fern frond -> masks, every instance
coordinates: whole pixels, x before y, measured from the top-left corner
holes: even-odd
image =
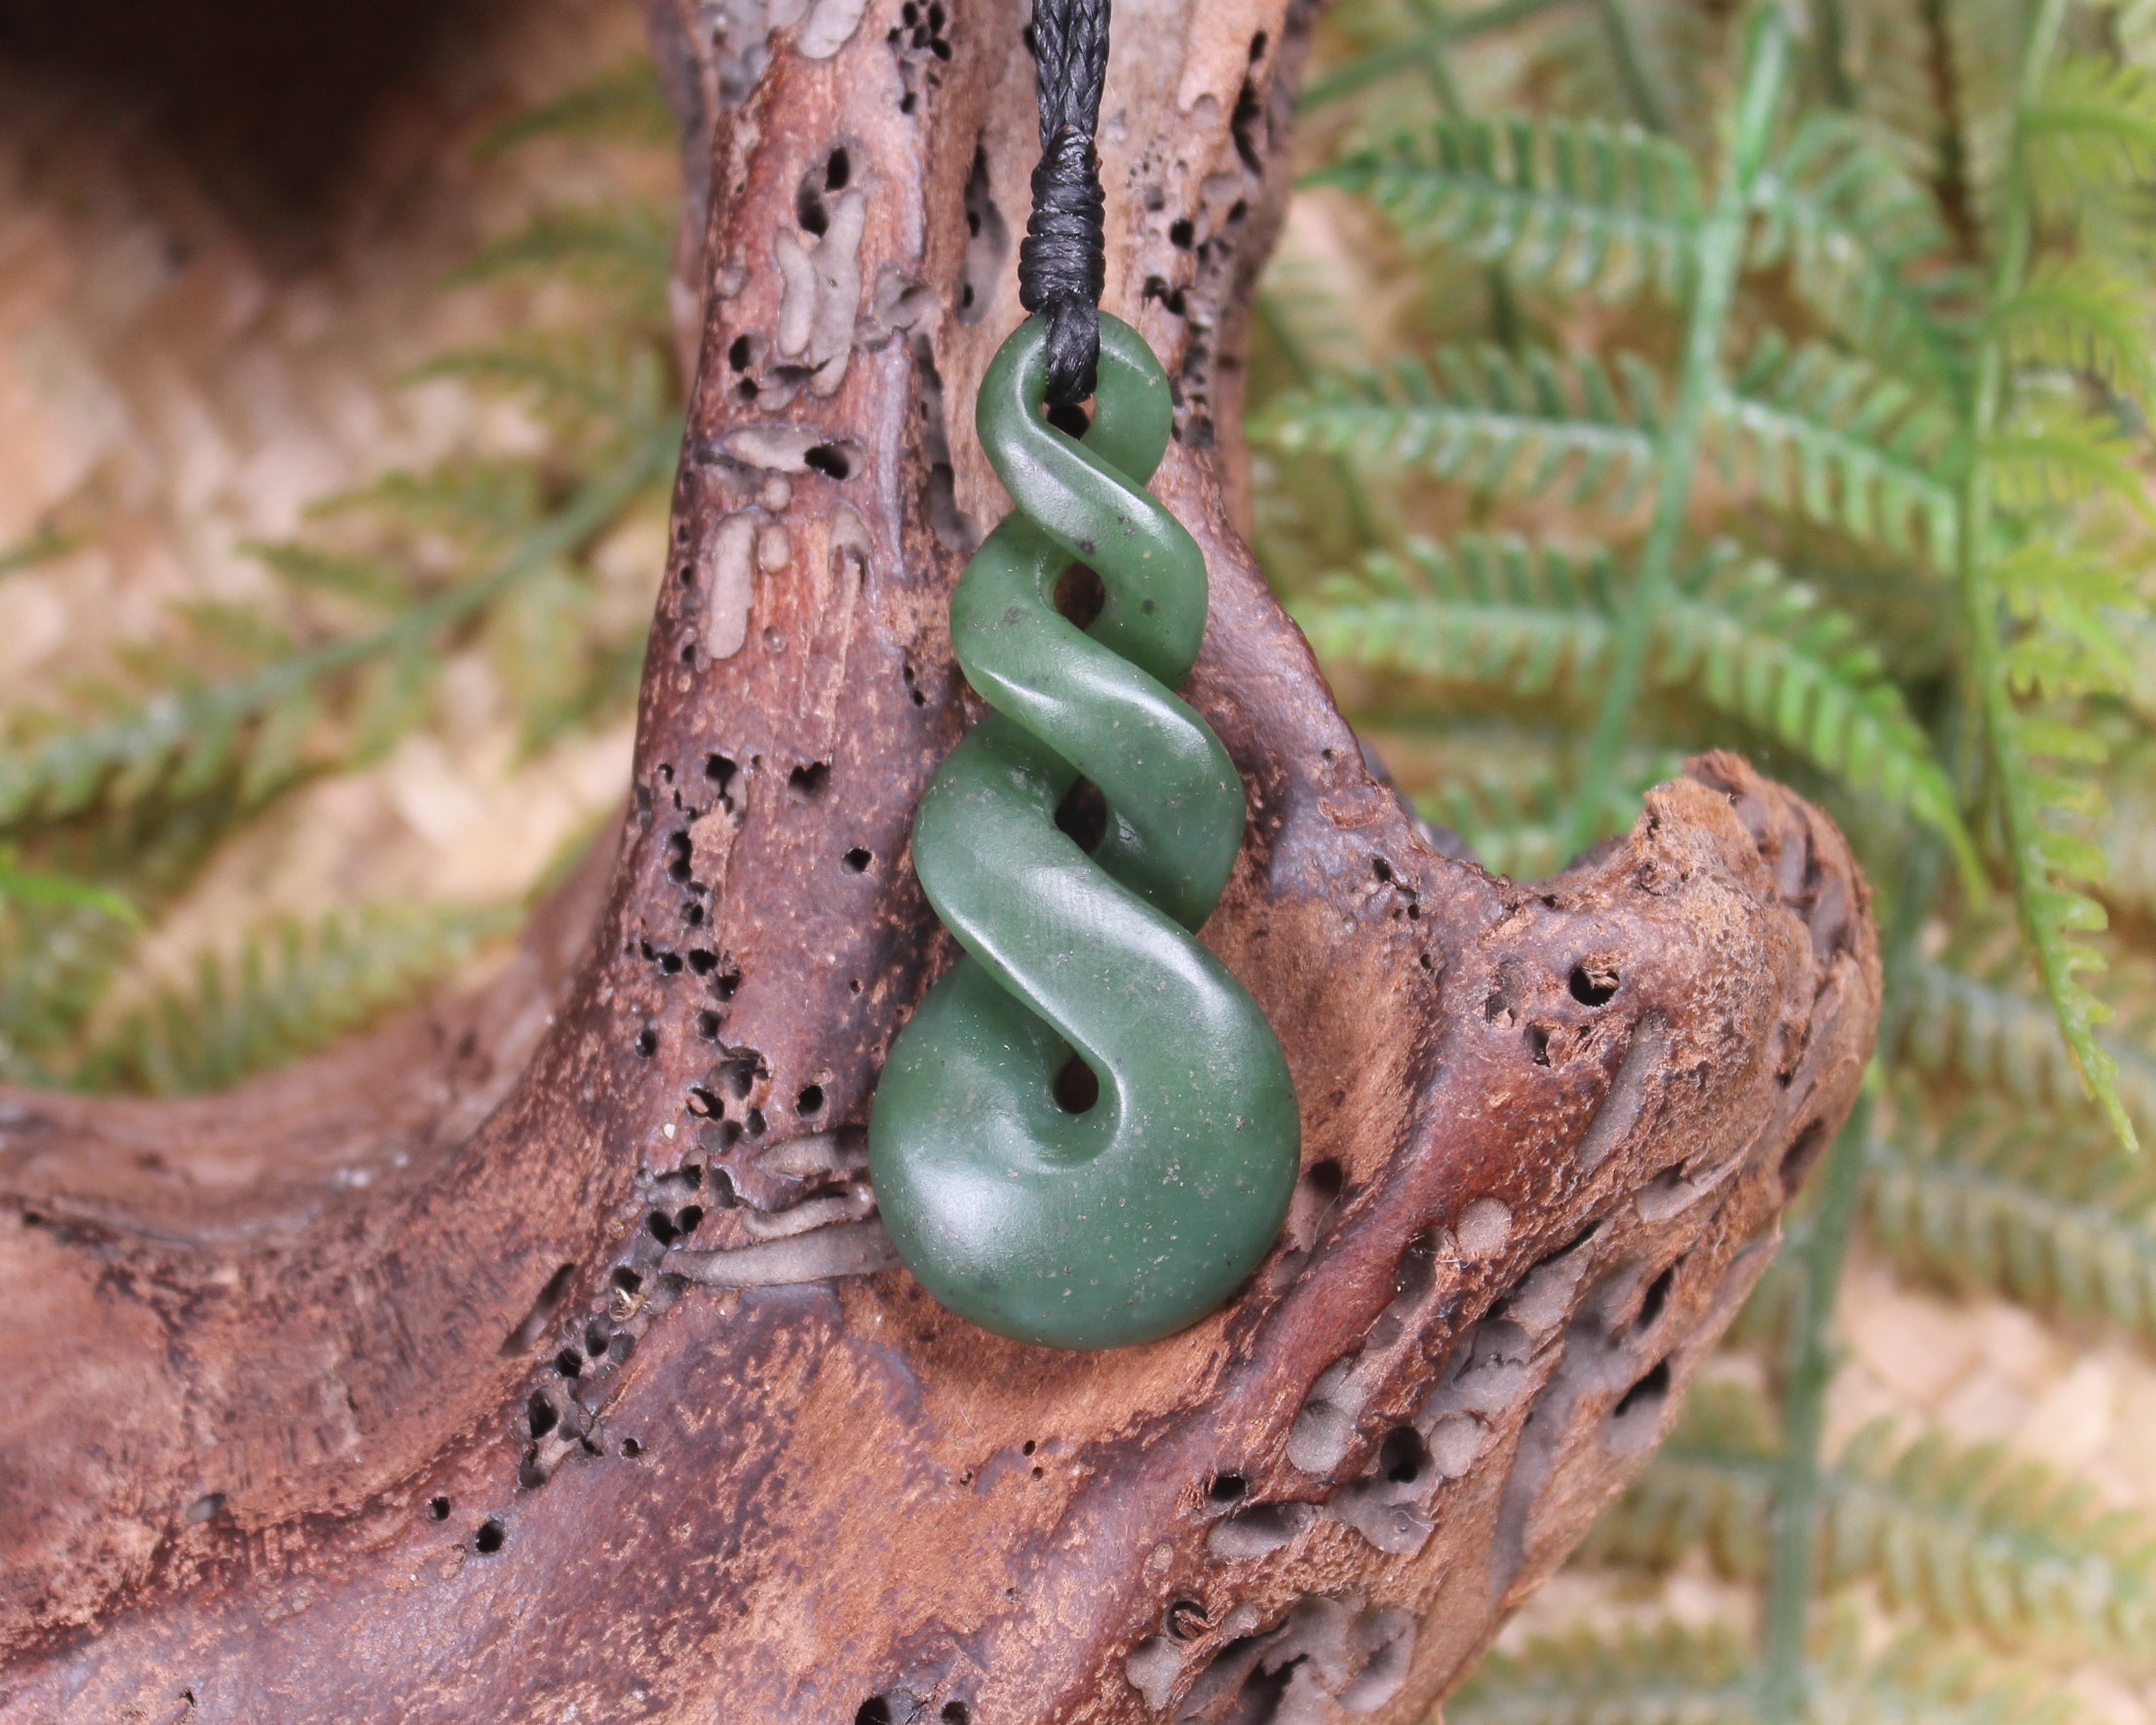
[[[183,1094],[223,1089],[257,1070],[297,1057],[364,1026],[467,963],[481,946],[516,927],[515,907],[418,907],[382,904],[306,924],[290,919],[251,932],[233,954],[204,956],[189,985],[169,987],[122,1019],[86,1056],[77,1078],[95,1089]]]
[[[530,141],[548,139],[660,146],[672,144],[677,136],[677,123],[667,102],[651,61],[637,55],[550,100],[523,111],[492,130],[479,144],[480,155],[495,155]]]
[[[394,615],[388,622],[276,655],[223,680],[185,683],[115,704],[105,716],[79,722],[41,720],[32,735],[18,714],[18,739],[0,753],[0,827],[90,809],[194,796],[232,779],[257,788],[280,781],[315,738],[329,685],[373,667],[393,666],[392,683],[440,665],[430,648],[441,633],[483,613],[502,596],[577,550],[643,493],[669,479],[678,444],[678,427],[669,425],[634,443],[558,506],[508,531],[536,494],[520,490],[511,512],[498,512],[494,486],[481,484],[476,511],[462,483],[438,494],[433,476],[414,481],[414,493],[471,531],[508,544],[492,566]],[[368,704],[375,713],[413,711],[405,703]],[[477,471],[491,476],[498,467],[480,463]],[[396,493],[394,478],[381,490]]]
[[[1750,242],[1748,265],[1760,270],[1788,260],[1795,288],[1832,330],[1882,364],[1915,371],[1934,386],[1955,387],[1968,365],[1965,320],[1959,309],[1975,290],[1969,272],[1951,263],[1951,242],[1933,198],[1899,163],[1869,143],[1859,125],[1839,113],[1810,114],[1760,175],[1753,194],[1757,220]]]
[[[416,584],[412,571],[386,559],[339,553],[298,541],[250,542],[241,549],[281,578],[300,589],[333,594],[357,601],[370,609],[385,609],[412,599]]]
[[[117,981],[142,938],[140,927],[92,908],[50,908],[26,916],[0,909],[0,1082],[49,1085],[65,1081],[73,1040]],[[143,917],[152,917],[189,884],[243,811],[230,798],[205,798],[152,820],[133,819],[57,833],[41,846],[41,865],[75,878],[100,881],[119,891]]]
[[[1850,1624],[1848,1631],[1834,1635],[1817,1661],[1806,1707],[1808,1725],[2065,1725],[2081,1716],[2075,1703],[2060,1693],[2052,1673],[1999,1665],[1961,1648],[1938,1646],[1933,1636],[1906,1635],[1877,1655],[1867,1655],[1862,1625]]]
[[[1811,587],[1788,578],[1768,560],[1723,556],[1709,562],[1670,606],[1653,671],[1655,679],[1773,735],[1812,764],[1855,788],[1878,794],[1946,839],[1968,880],[1982,876],[1976,849],[1932,745],[1854,619],[1823,602]]]
[[[565,333],[527,331],[509,335],[487,345],[441,355],[415,370],[415,379],[457,377],[523,396],[564,435],[590,435],[597,421],[607,428],[633,435],[657,423],[666,413],[672,395],[662,357],[650,341],[624,339],[609,331]]]
[[[1760,1725],[1768,1716],[1760,1677],[1746,1640],[1727,1625],[1692,1627],[1668,1622],[1604,1636],[1585,1629],[1560,1637],[1538,1637],[1518,1654],[1489,1654],[1444,1706],[1449,1725]],[[1943,1650],[1907,1636],[1878,1654],[1867,1653],[1854,1626],[1829,1637],[1815,1657],[1801,1715],[1802,1725],[2063,1725],[2075,1712],[2045,1679],[2027,1671],[2002,1670],[1962,1649]]]
[[[1610,560],[1599,553],[1581,558],[1511,536],[1468,536],[1450,550],[1424,540],[1411,543],[1405,558],[1374,553],[1357,573],[1324,580],[1313,596],[1290,608],[1320,656],[1345,658],[1372,668],[1406,671],[1441,681],[1500,687],[1516,697],[1532,698],[1561,681],[1566,687],[1593,680],[1603,671],[1616,603]]]
[[[1987,692],[1987,739],[2021,924],[2036,969],[2086,1090],[2129,1148],[2137,1141],[2133,1120],[2117,1092],[2117,1062],[2098,1038],[2097,1027],[2111,1015],[2080,978],[2103,968],[2101,953],[2083,937],[2106,926],[2102,905],[2074,882],[2101,879],[2103,854],[2086,834],[2087,786],[2067,773],[2102,746],[2093,733],[2021,711],[2003,687]]]
[[[2145,288],[2103,259],[2084,256],[2070,259],[2051,258],[2039,262],[2017,293],[1991,312],[1992,330],[2010,361],[2016,363],[2080,369],[2132,399],[2146,412],[2156,397],[2156,363],[2149,354],[2151,332]]]
[[[66,535],[51,530],[44,530],[18,544],[0,548],[0,576],[52,560],[63,555],[72,548],[74,541]]]
[[[1907,1028],[1901,1054],[1922,1072],[1997,1090],[2033,1106],[2054,1110],[2079,1105],[2086,1092],[2049,1002],[1937,962],[1916,959],[1906,969],[1904,1014]],[[2139,1046],[2100,1036],[2098,1043],[2116,1067],[2115,1085],[2122,1103],[2139,1126],[2156,1132],[2156,1057]]]
[[[368,511],[408,529],[440,531],[472,549],[485,549],[511,543],[543,518],[547,485],[540,462],[528,456],[455,457],[419,470],[395,470],[366,484],[317,502],[309,513],[322,518]]]
[[[1894,1133],[1867,1144],[1866,1213],[1876,1238],[1897,1258],[1964,1286],[1981,1286],[2034,1306],[2095,1316],[2156,1337],[2156,1180],[2144,1163],[2124,1156],[2107,1134],[2024,1126],[2006,1129],[1973,1108],[1937,1131],[1899,1118]]]
[[[674,219],[673,213],[642,201],[632,201],[543,210],[516,232],[488,246],[450,277],[453,285],[468,285],[517,276],[568,281],[622,294],[629,315],[653,320],[665,312],[668,284],[672,276]]]
[[[1565,848],[1572,793],[1549,765],[1527,766],[1512,760],[1482,772],[1461,775],[1415,800],[1420,816],[1461,834],[1473,848],[1478,861],[1493,873],[1527,882],[1558,871],[1569,859]],[[1624,756],[1608,782],[1606,799],[1596,824],[1599,831],[1622,831],[1637,816],[1646,787],[1672,778],[1680,770],[1681,756],[1656,751],[1634,751]]]
[[[1538,1637],[1518,1654],[1487,1654],[1444,1707],[1448,1725],[1757,1725],[1763,1716],[1752,1656],[1742,1637],[1726,1627],[1699,1629],[1665,1624],[1605,1638],[1583,1630],[1561,1638]]]
[[[1883,1423],[1860,1432],[1821,1474],[1823,1581],[1831,1586],[1869,1578],[1893,1605],[1921,1612],[1944,1629],[1973,1630],[2008,1647],[2029,1642],[2144,1655],[2156,1642],[2156,1530],[2129,1514],[2100,1511],[2088,1491],[2032,1463],[2017,1463],[1993,1446],[1962,1447],[1934,1432],[1903,1444]],[[1687,1417],[1597,1539],[1611,1553],[1659,1564],[1703,1540],[1726,1570],[1754,1577],[1764,1568],[1772,1489],[1780,1472],[1768,1411],[1756,1398],[1731,1384],[1702,1418]]]
[[[138,928],[142,919],[129,898],[105,885],[70,875],[24,867],[15,847],[0,845],[0,912],[13,905],[46,914],[63,911],[85,911]]]
[[[1269,410],[1253,434],[1284,452],[1312,451],[1412,466],[1481,488],[1537,497],[1570,477],[1566,492],[1575,503],[1601,496],[1617,509],[1629,509],[1644,491],[1653,462],[1662,406],[1653,374],[1643,362],[1620,354],[1609,368],[1591,357],[1566,358],[1536,348],[1517,356],[1493,347],[1442,348],[1427,364],[1403,358],[1387,375],[1370,374],[1287,395]]]
[[[1700,211],[1695,170],[1682,147],[1636,129],[1514,115],[1439,121],[1426,134],[1401,136],[1385,147],[1351,152],[1312,176],[1314,183],[1334,185],[1370,199],[1411,239],[1426,247],[1449,246],[1565,292],[1590,291],[1611,300],[1652,288],[1674,303],[1685,293]]]
[[[1988,464],[1999,504],[2010,510],[2038,511],[2057,505],[2074,504],[2098,495],[2130,508],[2144,518],[2156,522],[2156,506],[2145,495],[2146,481],[2135,462],[2136,447],[2115,420],[2091,414],[2057,396],[2034,399],[1983,442],[1982,453]]]
[[[1921,555],[1942,567],[1952,564],[1958,518],[1958,499],[1942,477],[1953,428],[1944,411],[1905,383],[1816,344],[1791,349],[1772,333],[1760,339],[1722,393],[1710,434],[1725,471],[1743,467],[1772,506],[1903,556]]]
[[[1972,874],[1978,864],[1949,786],[1929,744],[1854,623],[1767,563],[1724,556],[1684,577],[1658,619],[1645,672],[1651,685],[1683,694],[1769,732],[1829,773],[1888,798],[1946,837]],[[1445,682],[1496,688],[1519,700],[1596,683],[1605,676],[1620,611],[1627,602],[1605,556],[1579,559],[1513,538],[1467,536],[1449,552],[1427,542],[1413,543],[1404,560],[1379,554],[1355,576],[1332,579],[1291,609],[1320,655]]]
[[[2156,72],[2093,55],[2066,55],[2054,65],[2037,101],[2022,110],[2019,127],[2027,150],[2032,188],[2041,204],[2059,214],[2071,214],[2077,202],[2105,184],[2129,184],[2146,178],[2156,164]]]

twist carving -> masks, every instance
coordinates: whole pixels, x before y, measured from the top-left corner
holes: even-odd
[[[1204,557],[1188,532],[1143,487],[1165,451],[1173,411],[1167,377],[1131,326],[1103,315],[1095,417],[1081,441],[1045,423],[1046,339],[1039,318],[1020,326],[987,369],[976,416],[982,446],[1017,506],[967,565],[949,608],[956,658],[992,711],[949,755],[918,808],[913,861],[930,902],[968,955],[927,996],[893,1046],[869,1126],[871,1169],[879,1203],[903,1259],[944,1305],[1001,1334],[1066,1347],[1112,1347],[1182,1328],[1222,1302],[1264,1253],[1285,1215],[1298,1168],[1299,1125],[1283,1051],[1255,1001],[1193,935],[1220,898],[1246,825],[1242,782],[1216,735],[1172,689],[1189,674],[1204,630],[1208,596]],[[1089,853],[1057,825],[1058,809],[1082,776],[1100,790],[1108,811],[1104,834]],[[1106,596],[1085,630],[1059,613],[1052,595],[1064,570],[1080,560],[1097,573]],[[1059,1082],[1075,1056],[1095,1075],[1098,1098],[1079,1111],[1059,1100]]]

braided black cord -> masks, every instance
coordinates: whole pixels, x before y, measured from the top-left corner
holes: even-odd
[[[1098,351],[1098,303],[1104,288],[1103,197],[1094,140],[1107,63],[1110,0],[1034,0],[1031,44],[1037,65],[1042,155],[1031,176],[1033,208],[1020,251],[1019,278],[1021,306],[1043,317],[1047,331],[1048,400],[1054,404],[1074,405],[1094,394]]]

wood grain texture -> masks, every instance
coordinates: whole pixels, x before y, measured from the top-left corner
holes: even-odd
[[[1155,485],[1208,551],[1213,618],[1190,693],[1234,754],[1251,795],[1251,842],[1207,937],[1282,1030],[1304,1107],[1305,1175],[1283,1242],[1228,1309],[1170,1341],[1099,1356],[1026,1349],[950,1319],[886,1262],[858,1131],[893,1030],[950,950],[913,884],[905,847],[912,803],[968,718],[943,617],[964,553],[1001,508],[962,404],[1017,313],[1010,264],[1032,156],[1031,84],[1014,8],[867,0],[656,0],[656,41],[688,128],[692,213],[678,309],[698,379],[640,716],[634,796],[610,884],[572,887],[502,978],[335,1054],[215,1101],[154,1107],[13,1093],[0,1100],[0,1298],[13,1337],[0,1416],[0,1717],[46,1720],[941,1720],[946,1725],[1419,1718],[1651,1452],[1688,1377],[1768,1258],[1784,1204],[1850,1105],[1872,1039],[1879,977],[1864,884],[1825,818],[1726,755],[1657,790],[1634,832],[1533,887],[1439,857],[1361,753],[1230,524],[1237,323],[1270,220],[1305,14],[1271,0],[1123,0],[1105,112],[1111,308],[1141,328],[1179,383],[1178,437]]]

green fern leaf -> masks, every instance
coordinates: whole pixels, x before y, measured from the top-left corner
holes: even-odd
[[[2147,1336],[2156,1336],[2156,1180],[2144,1165],[2122,1154],[2108,1133],[2061,1131],[2054,1125],[2002,1125],[1972,1108],[1937,1131],[1920,1126],[1912,1110],[1899,1110],[1894,1133],[1867,1143],[1865,1205],[1871,1230],[1891,1254],[1931,1274],[2054,1311],[2098,1316]]]
[[[1652,467],[1661,404],[1651,370],[1631,356],[1619,355],[1611,371],[1592,357],[1565,358],[1538,349],[1515,356],[1497,348],[1442,348],[1427,364],[1403,358],[1387,377],[1371,374],[1288,395],[1270,410],[1253,434],[1283,452],[1312,451],[1413,466],[1481,488],[1537,497],[1570,477],[1565,491],[1576,504],[1601,495],[1618,510],[1630,508],[1643,492]]]
[[[159,796],[171,801],[199,796],[233,778],[260,789],[288,779],[326,706],[327,686],[387,662],[397,667],[387,685],[395,693],[418,667],[440,667],[430,648],[443,632],[468,624],[521,584],[547,573],[672,474],[679,429],[670,423],[638,441],[553,510],[546,509],[527,465],[450,464],[449,472],[413,478],[408,494],[396,475],[377,493],[409,498],[413,513],[432,508],[469,533],[505,546],[495,563],[392,617],[387,623],[287,652],[222,680],[192,683],[121,702],[105,716],[80,723],[43,721],[28,735],[23,714],[15,715],[17,735],[0,753],[0,827],[79,813],[99,803],[119,808]],[[363,738],[378,748],[383,715],[416,713],[416,702],[375,700]],[[529,476],[511,490],[505,508],[501,474]]]
[[[637,55],[550,100],[519,114],[488,133],[479,147],[481,156],[497,154],[534,140],[553,139],[657,146],[674,143],[679,128],[660,86],[655,69],[649,59]]]
[[[139,925],[107,915],[101,907],[51,907],[20,915],[0,904],[0,1082],[51,1085],[66,1082],[74,1041],[128,965],[142,937]],[[95,880],[123,895],[141,916],[152,917],[189,884],[243,812],[230,798],[205,799],[152,821],[135,820],[60,830],[41,844],[40,866],[75,879]]]
[[[281,578],[305,591],[327,594],[357,601],[370,610],[391,609],[413,599],[417,583],[409,570],[388,560],[334,552],[298,541],[250,542],[242,548]]]
[[[1371,199],[1409,238],[1426,247],[1447,246],[1566,292],[1590,291],[1616,300],[1651,288],[1675,303],[1686,289],[1699,214],[1698,187],[1690,157],[1680,146],[1637,130],[1516,115],[1441,121],[1425,134],[1402,136],[1386,147],[1349,153],[1312,177],[1314,183],[1334,185]]]
[[[1902,1054],[1921,1072],[2000,1091],[2035,1108],[2071,1110],[2083,1101],[2086,1092],[2049,1002],[1936,962],[1912,961],[1906,970],[1904,1013],[1907,1028]],[[2099,1036],[2098,1045],[2116,1067],[2114,1081],[2121,1102],[2139,1127],[2156,1132],[2156,1057],[2138,1045]]]
[[[1665,1623],[1606,1639],[1584,1630],[1561,1638],[1538,1637],[1518,1654],[1487,1654],[1444,1706],[1446,1725],[1757,1725],[1763,1717],[1750,1648],[1728,1628],[1692,1629]]]
[[[452,285],[467,285],[514,277],[534,277],[546,281],[569,281],[621,295],[625,311],[635,319],[654,320],[664,315],[674,260],[674,213],[639,200],[621,203],[548,209],[533,216],[522,228],[484,249],[451,277]]]
[[[2130,184],[2146,178],[2156,164],[2156,76],[2149,69],[2092,55],[2067,55],[2058,59],[2037,100],[2022,110],[2019,128],[2026,146],[2032,186],[2040,203],[2060,214],[2071,214],[2078,203],[2103,184]]]
[[[1956,387],[1969,364],[1966,320],[1959,308],[1976,290],[1969,271],[1950,262],[1952,243],[1932,197],[1899,163],[1871,145],[1859,125],[1839,113],[1810,114],[1760,175],[1753,194],[1757,217],[1746,261],[1760,270],[1788,261],[1797,292],[1846,340],[1891,367],[1912,368],[1934,386]]]
[[[68,875],[24,867],[15,846],[0,846],[0,911],[15,905],[43,914],[79,910],[139,928],[141,917],[127,897],[107,886]]]
[[[1990,1447],[1961,1448],[1934,1432],[1905,1444],[1881,1424],[1859,1433],[1821,1474],[1823,1579],[1831,1587],[1868,1578],[1898,1607],[1919,1611],[1942,1628],[1978,1632],[2007,1647],[2029,1643],[2109,1650],[2139,1656],[2156,1644],[2156,1532],[2133,1516],[2100,1511],[2086,1490]],[[1724,1383],[1696,1418],[1692,1410],[1596,1540],[1609,1554],[1659,1565],[1704,1541],[1724,1568],[1749,1578],[1763,1572],[1772,1492],[1780,1472],[1770,1411],[1753,1394]]]
[[[456,457],[418,471],[396,470],[369,483],[314,504],[311,513],[324,518],[366,511],[412,530],[437,530],[450,535],[467,547],[483,551],[511,543],[533,528],[544,517],[547,482],[539,461],[526,457]]]
[[[2016,294],[1991,312],[1991,328],[2009,359],[2016,364],[2067,367],[2082,370],[2133,399],[2146,412],[2156,398],[2156,363],[2150,359],[2150,323],[2143,286],[2101,258],[2082,257],[2042,261]]]
[[[55,559],[73,548],[74,541],[66,535],[48,530],[33,535],[29,540],[8,547],[0,547],[0,576]]]
[[[1477,861],[1492,873],[1524,881],[1538,880],[1559,870],[1568,860],[1565,843],[1573,797],[1565,783],[1549,764],[1522,763],[1516,752],[1509,759],[1484,771],[1456,776],[1439,788],[1416,799],[1416,810],[1422,818],[1460,834],[1472,848]],[[1598,825],[1608,832],[1624,830],[1638,814],[1644,789],[1674,777],[1681,768],[1681,757],[1672,753],[1634,751],[1622,758],[1610,779]]]
[[[2115,421],[2095,417],[2054,397],[2029,403],[2009,424],[1984,441],[1982,453],[1989,466],[1998,502],[2009,510],[2039,511],[2098,496],[2130,508],[2144,518],[2156,522],[2156,506],[2145,494],[2146,484],[2136,464],[2133,444]]]
[[[2018,912],[2026,942],[2067,1048],[2087,1091],[2129,1148],[2137,1142],[2136,1127],[2117,1091],[2117,1062],[2098,1038],[2097,1026],[2109,1016],[2109,1009],[2089,991],[2081,978],[2103,969],[2101,953],[2083,937],[2105,927],[2104,909],[2074,881],[2099,879],[2104,859],[2093,840],[2076,831],[2083,787],[2063,767],[2102,745],[2093,734],[2020,711],[2006,687],[1987,690],[1987,735]]]
[[[1665,1622],[1605,1636],[1587,1630],[1533,1640],[1519,1654],[1489,1654],[1444,1706],[1447,1725],[1762,1725],[1768,1715],[1760,1679],[1746,1640],[1727,1625],[1693,1627]],[[1867,1651],[1861,1626],[1844,1623],[1818,1652],[1807,1688],[1800,1725],[2063,1725],[2075,1711],[2043,1675],[1999,1668],[1961,1649],[1944,1649],[1907,1636],[1876,1655]]]
[[[1812,344],[1791,350],[1771,332],[1759,341],[1722,393],[1710,436],[1724,470],[1746,469],[1762,496],[1775,507],[1900,555],[1922,555],[1943,568],[1952,565],[1958,519],[1958,499],[1943,477],[1953,430],[1945,413],[1911,388],[1865,364]]]
[[[92,1087],[160,1094],[222,1090],[253,1072],[295,1058],[367,1024],[467,963],[480,947],[515,928],[519,912],[512,908],[372,906],[308,924],[288,920],[251,932],[233,954],[205,956],[189,985],[169,987],[126,1016],[86,1055],[78,1077]]]
[[[597,422],[628,436],[646,434],[667,415],[672,393],[662,358],[651,343],[601,333],[520,332],[488,345],[440,356],[413,373],[419,379],[458,377],[524,396],[564,434],[590,435]],[[528,493],[510,493],[487,499],[489,509],[524,507]]]
[[[1949,786],[1929,744],[1854,623],[1769,565],[1722,555],[1685,578],[1659,617],[1646,670],[1649,682],[1748,721],[1859,788],[1882,794],[1946,837],[1971,875],[1979,865]],[[1497,689],[1516,700],[1537,701],[1555,687],[1589,688],[1605,676],[1624,597],[1605,556],[1581,560],[1512,538],[1468,536],[1450,551],[1416,541],[1404,560],[1379,555],[1356,576],[1332,579],[1291,609],[1320,656],[1445,682]]]

